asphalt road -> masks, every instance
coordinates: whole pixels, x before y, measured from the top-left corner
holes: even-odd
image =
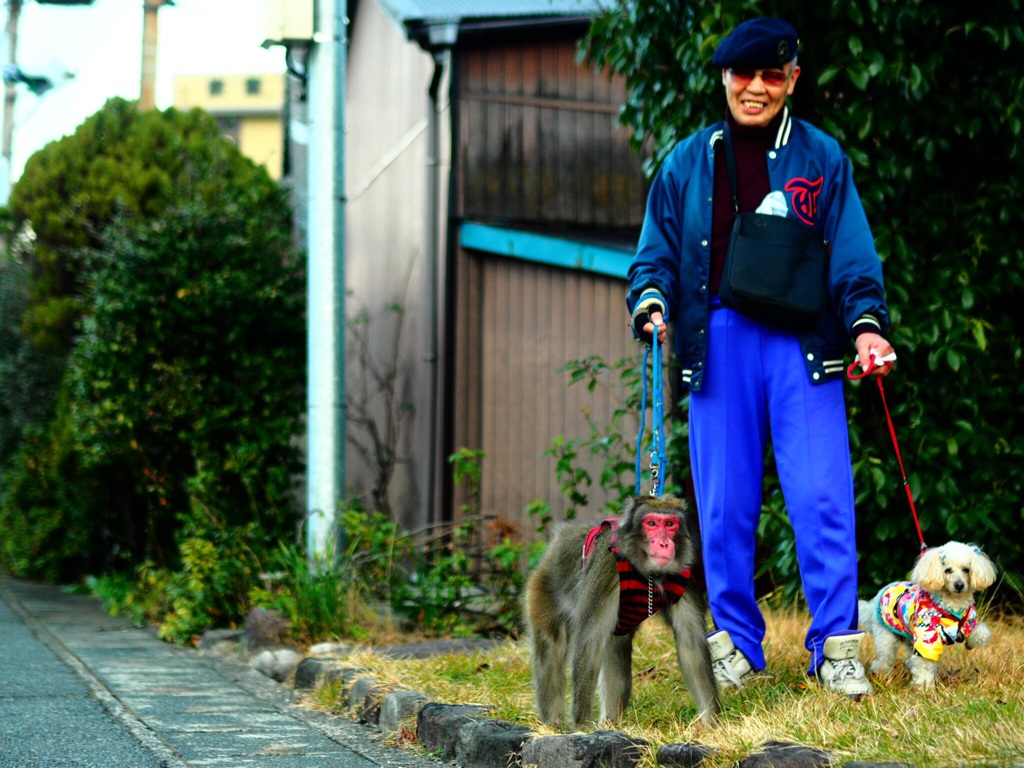
[[[68,594],[56,587],[2,579],[0,583],[0,768],[184,768],[194,766],[222,766],[226,768],[439,768],[442,763],[378,744],[376,731],[349,720],[309,710],[296,702],[294,692],[239,663],[161,642],[150,628],[133,627],[127,620],[109,617],[94,598]]]

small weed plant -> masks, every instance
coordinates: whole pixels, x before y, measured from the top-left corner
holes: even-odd
[[[253,606],[273,609],[289,619],[293,640],[300,646],[327,639],[384,642],[401,634],[423,636],[469,636],[479,634],[515,634],[519,622],[519,600],[528,559],[538,550],[523,543],[516,527],[496,517],[480,515],[467,503],[460,521],[403,532],[387,514],[364,511],[356,502],[342,505],[339,518],[338,549],[310,560],[297,542],[269,542],[256,525],[224,531],[213,525],[190,529],[180,542],[181,566],[173,570],[146,561],[131,575],[112,573],[88,579],[89,590],[103,599],[111,613],[129,615],[135,622],[157,624],[161,637],[175,643],[193,643],[205,629],[238,625]],[[470,486],[469,499],[477,497],[481,454],[465,450],[453,458],[457,478]],[[542,520],[550,519],[549,507],[538,502],[529,511]]]

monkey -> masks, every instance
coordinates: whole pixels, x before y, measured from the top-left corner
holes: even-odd
[[[558,526],[539,563],[529,576],[523,600],[538,716],[546,725],[561,725],[565,698],[567,660],[571,671],[571,721],[577,729],[593,725],[594,690],[600,683],[600,722],[617,723],[628,704],[632,689],[632,638],[639,624],[663,605],[662,616],[673,630],[679,667],[702,722],[713,723],[721,710],[720,695],[713,672],[711,656],[706,637],[707,602],[696,519],[683,500],[669,495],[659,497],[635,496],[625,502],[621,517],[595,528],[586,523],[568,522]]]

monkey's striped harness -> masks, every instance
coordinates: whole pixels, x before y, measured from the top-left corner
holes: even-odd
[[[642,576],[619,552],[617,545],[617,534],[618,518],[607,518],[598,526],[589,531],[583,550],[583,567],[593,551],[597,539],[605,530],[610,529],[612,538],[609,550],[614,554],[619,576],[619,599],[618,620],[612,634],[625,635],[632,633],[640,624],[667,604],[675,604],[685,592],[691,573],[690,568],[685,568],[678,573],[666,575],[659,580],[659,588],[655,589],[653,578]]]

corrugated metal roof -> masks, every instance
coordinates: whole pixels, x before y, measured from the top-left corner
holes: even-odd
[[[401,25],[411,22],[456,19],[504,18],[538,16],[589,16],[612,4],[612,0],[378,0],[383,8]]]

